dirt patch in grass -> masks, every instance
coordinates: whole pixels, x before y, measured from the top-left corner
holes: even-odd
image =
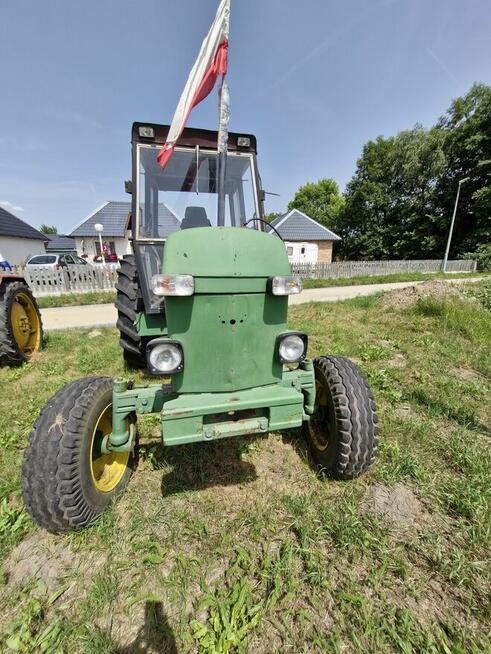
[[[432,280],[417,285],[398,290],[387,292],[383,297],[381,303],[382,307],[386,309],[404,309],[415,305],[419,299],[431,297],[434,299],[441,299],[451,297],[464,297],[458,287],[444,281],[436,280]]]
[[[307,451],[300,433],[294,435],[286,434],[282,440],[275,434],[269,437],[265,442],[259,456],[254,460],[257,476],[257,492],[261,495],[272,490],[291,493],[303,489],[311,480],[312,473],[307,463]],[[305,473],[310,479],[305,479]]]
[[[407,362],[403,354],[399,353],[397,353],[394,357],[390,359],[385,362],[387,367],[390,368],[402,368],[406,367]]]
[[[396,408],[394,412],[397,417],[404,420],[411,420],[419,418],[419,414],[408,404],[402,404]]]
[[[411,527],[426,522],[428,517],[421,502],[410,488],[402,483],[398,483],[393,487],[389,487],[383,484],[375,484],[368,487],[360,507],[361,512],[381,516],[390,522],[397,526],[405,528]]]
[[[470,381],[482,379],[482,375],[478,372],[470,368],[466,367],[454,367],[449,370],[449,373],[454,376],[461,380],[466,381]]]
[[[69,577],[73,582],[73,575],[77,573],[86,577],[91,574],[103,563],[104,557],[96,556],[89,554],[79,555],[73,551],[63,538],[41,532],[36,532],[24,540],[13,550],[5,561],[3,567],[4,581],[8,587],[24,586],[34,580],[40,580],[44,582],[49,592],[55,592]]]

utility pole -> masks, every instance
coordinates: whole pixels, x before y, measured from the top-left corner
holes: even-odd
[[[446,272],[447,265],[449,253],[453,232],[459,200],[461,185],[469,180],[469,176],[459,181],[454,210],[450,226],[449,232],[446,249],[443,262],[442,269],[443,272]]]

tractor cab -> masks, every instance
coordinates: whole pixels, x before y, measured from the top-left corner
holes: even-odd
[[[170,160],[162,170],[156,158],[166,141],[169,127],[145,123],[134,123],[132,131],[133,161],[132,204],[133,246],[142,287],[143,298],[146,311],[150,313],[160,313],[164,304],[151,294],[151,278],[162,270],[166,239],[174,232],[191,228],[214,227],[243,227],[264,231],[262,195],[256,160],[256,140],[254,136],[230,133],[226,167],[225,192],[225,210],[221,225],[218,220],[219,155],[217,151],[217,131],[188,128],[185,129]],[[206,247],[204,239],[202,256],[206,257]]]

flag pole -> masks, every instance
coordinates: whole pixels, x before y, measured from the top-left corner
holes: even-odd
[[[219,93],[219,121],[218,144],[218,201],[217,226],[225,226],[226,185],[227,154],[228,148],[228,135],[230,116],[230,98],[228,86],[223,75],[221,87]]]

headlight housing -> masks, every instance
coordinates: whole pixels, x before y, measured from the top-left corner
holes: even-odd
[[[173,275],[166,275],[158,274],[151,277],[150,284],[151,290],[153,294],[160,297],[171,296],[190,296],[194,294],[194,279],[192,275],[183,275],[179,274]]]
[[[147,363],[149,371],[153,374],[158,375],[171,375],[182,371],[184,364],[184,356],[182,346],[178,341],[164,338],[157,338],[149,342],[146,349],[147,355]]]
[[[293,363],[298,363],[304,360],[307,353],[308,343],[308,339],[306,334],[299,332],[288,332],[278,336],[276,344],[276,355],[279,361],[284,364]]]
[[[302,282],[300,277],[296,275],[291,276],[276,276],[269,279],[269,290],[273,295],[282,296],[301,293],[303,288]]]

